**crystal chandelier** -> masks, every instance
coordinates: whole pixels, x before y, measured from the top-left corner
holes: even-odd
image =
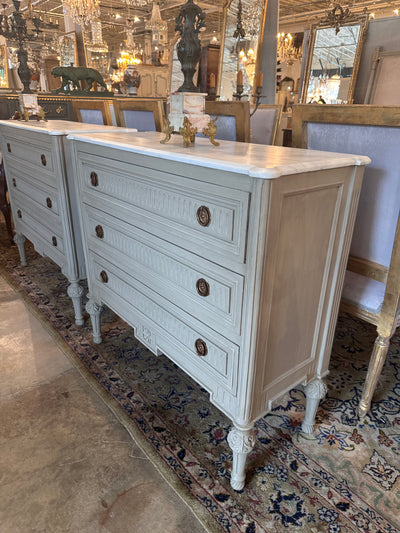
[[[71,16],[76,23],[82,26],[86,25],[97,20],[100,15],[100,11],[99,0],[63,0],[63,6],[67,15]]]
[[[261,17],[264,7],[264,0],[254,0],[247,4],[243,9],[242,21],[243,27],[247,36],[252,37],[258,36],[262,24]]]
[[[158,3],[154,2],[153,3],[151,18],[146,22],[145,27],[146,30],[150,30],[154,32],[163,31],[167,29],[167,24],[163,19],[162,21],[160,10]]]
[[[285,62],[289,65],[291,65],[296,61],[301,58],[302,54],[302,47],[296,47],[294,43],[293,37],[289,32],[288,34],[282,33],[278,33],[277,38],[277,57],[280,62]]]
[[[86,48],[90,51],[96,53],[104,53],[108,52],[108,47],[107,42],[103,41],[101,21],[97,19],[97,20],[91,22],[92,41],[86,44]]]

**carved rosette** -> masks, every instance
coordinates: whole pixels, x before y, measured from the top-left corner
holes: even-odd
[[[315,399],[319,401],[325,397],[327,393],[327,387],[323,380],[314,380],[305,386],[304,389],[307,399]]]
[[[228,435],[227,440],[233,452],[233,462],[230,482],[233,489],[239,491],[243,489],[245,481],[245,467],[247,455],[253,448],[255,444],[255,435],[253,429],[241,430],[237,428],[233,428]]]
[[[256,440],[255,434],[253,430],[240,430],[237,428],[233,428],[228,435],[227,440],[233,452],[239,454],[248,454],[253,448],[255,444]]]
[[[84,291],[82,286],[77,283],[71,283],[71,285],[69,285],[67,289],[67,293],[70,298],[80,298],[83,294]]]

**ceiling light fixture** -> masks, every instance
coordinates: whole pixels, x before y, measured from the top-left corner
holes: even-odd
[[[96,20],[100,15],[100,11],[99,0],[63,0],[63,6],[67,15],[71,16],[76,23],[82,26],[86,25]]]

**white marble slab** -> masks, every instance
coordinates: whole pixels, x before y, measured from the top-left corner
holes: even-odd
[[[275,146],[227,141],[221,141],[218,147],[211,145],[208,139],[196,138],[195,144],[187,148],[183,147],[181,135],[174,135],[166,145],[159,142],[165,137],[162,133],[150,132],[135,133],[111,130],[109,132],[79,134],[77,131],[68,136],[69,139],[78,139],[93,144],[109,147],[117,147],[123,150],[191,164],[211,168],[230,171],[263,179],[275,178],[280,176],[340,167],[370,164],[370,159],[366,156],[335,153]]]
[[[0,124],[5,124],[8,126],[12,126],[20,129],[36,131],[42,131],[47,133],[50,135],[67,135],[71,133],[79,132],[83,133],[86,132],[117,131],[136,132],[136,129],[122,128],[115,126],[109,126],[105,125],[84,123],[72,121],[57,120],[39,121],[34,120],[27,121],[13,120],[0,120]]]

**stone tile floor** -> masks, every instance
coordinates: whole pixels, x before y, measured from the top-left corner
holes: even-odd
[[[201,533],[206,531],[189,508],[166,482],[132,439],[125,429],[81,376],[38,320],[28,311],[19,295],[0,276],[0,533],[150,533]]]

